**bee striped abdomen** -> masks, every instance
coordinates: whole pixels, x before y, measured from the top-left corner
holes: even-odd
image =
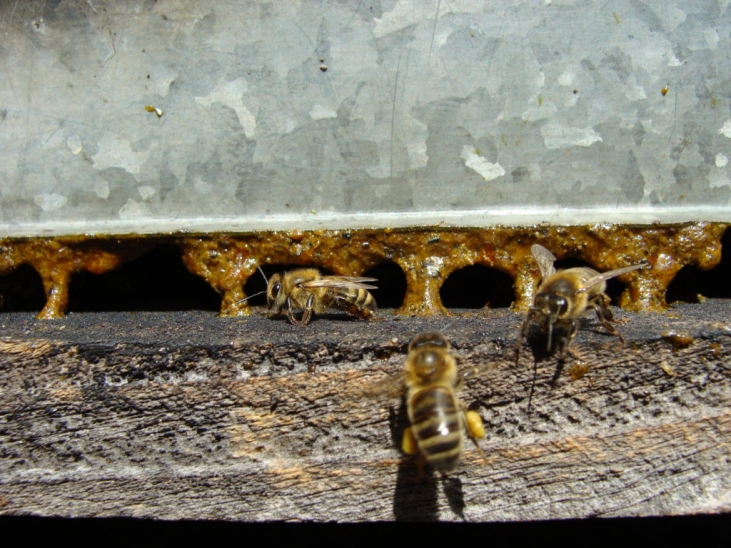
[[[376,303],[374,298],[367,290],[351,288],[342,291],[340,295],[336,298],[335,303],[336,304],[350,314],[364,318],[369,318],[376,310]]]
[[[371,293],[365,290],[358,290],[358,293],[356,301],[356,305],[360,307],[361,309],[370,311],[372,312],[376,310],[376,302]]]
[[[411,422],[411,428],[420,450],[427,462],[439,470],[445,472],[453,470],[460,458],[463,444],[462,429],[457,403],[452,391],[444,387],[434,387],[414,393],[411,397],[409,409]]]

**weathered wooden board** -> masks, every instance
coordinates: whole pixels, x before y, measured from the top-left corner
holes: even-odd
[[[366,521],[377,520],[505,521],[608,516],[672,515],[731,512],[731,302],[709,301],[699,305],[681,305],[661,315],[622,314],[626,346],[604,333],[591,315],[585,319],[575,347],[590,367],[583,376],[570,359],[563,368],[541,354],[545,339],[535,330],[517,368],[510,359],[521,316],[507,311],[483,311],[435,319],[392,317],[368,323],[335,316],[315,319],[307,328],[293,327],[278,317],[218,318],[206,313],[73,314],[60,321],[39,321],[26,314],[0,315],[0,515],[129,516],[166,519]],[[397,449],[407,421],[402,401],[361,397],[364,390],[401,370],[407,343],[416,332],[441,330],[452,343],[463,367],[486,366],[484,374],[466,383],[461,399],[483,416],[489,434],[481,443],[487,462],[469,444],[459,468],[446,479],[424,470]]]

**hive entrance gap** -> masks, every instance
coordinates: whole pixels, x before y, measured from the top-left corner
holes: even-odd
[[[169,311],[200,310],[219,311],[222,297],[202,279],[190,273],[183,264],[181,251],[174,245],[165,244],[157,247],[136,259],[125,263],[119,269],[103,274],[92,274],[85,271],[77,273],[72,277],[69,290],[69,312],[128,311]]]
[[[4,312],[37,312],[45,306],[46,299],[40,275],[30,265],[24,264],[19,267],[9,274],[0,277],[0,309]]]
[[[397,308],[402,305],[406,294],[407,284],[406,278],[404,272],[396,263],[389,261],[385,261],[363,273],[363,276],[375,278],[379,281],[371,283],[379,288],[378,289],[370,290],[379,308],[386,309]]]
[[[721,239],[722,251],[721,262],[711,270],[705,271],[691,265],[683,267],[676,275],[666,291],[666,302],[670,304],[676,302],[696,303],[700,302],[699,296],[709,298],[731,298],[731,229],[727,229]]]
[[[488,306],[492,308],[507,308],[515,299],[512,277],[502,272],[482,265],[470,265],[452,273],[442,285],[440,289],[442,304],[447,308],[458,308],[476,309]]]

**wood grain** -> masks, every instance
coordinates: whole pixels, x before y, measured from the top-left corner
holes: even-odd
[[[563,366],[541,354],[544,338],[534,330],[519,365],[512,363],[512,346],[522,317],[507,311],[481,311],[434,319],[406,319],[384,314],[381,321],[365,322],[335,316],[318,318],[305,329],[262,316],[220,319],[205,313],[76,314],[55,322],[41,322],[26,314],[3,314],[0,358],[0,515],[89,516],[131,516],[164,519],[335,521],[409,520],[414,521],[506,521],[609,516],[673,515],[731,512],[731,303],[712,300],[702,304],[678,306],[664,315],[617,314],[629,321],[620,327],[628,343],[622,346],[588,315],[576,340],[576,349],[589,367],[585,372],[570,360]],[[398,448],[407,419],[400,399],[364,397],[364,393],[401,371],[407,343],[415,333],[439,329],[450,339],[463,368],[481,366],[483,374],[467,382],[460,395],[464,403],[482,415],[489,435],[481,443],[487,462],[468,443],[462,462],[447,479],[418,468],[416,459],[402,455]]]

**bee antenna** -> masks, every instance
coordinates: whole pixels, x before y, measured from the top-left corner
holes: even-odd
[[[548,327],[547,348],[547,352],[550,353],[552,344],[553,327],[553,323],[555,323],[551,320],[554,318],[549,318]]]
[[[238,301],[235,303],[233,304],[237,305],[246,301],[250,299],[260,295],[266,293],[266,290],[264,290],[256,293]]]
[[[263,290],[238,301],[233,304],[237,305],[257,296],[261,295],[266,293],[266,290]],[[257,268],[261,274],[267,286],[269,282],[264,272],[261,267],[257,264]]]

